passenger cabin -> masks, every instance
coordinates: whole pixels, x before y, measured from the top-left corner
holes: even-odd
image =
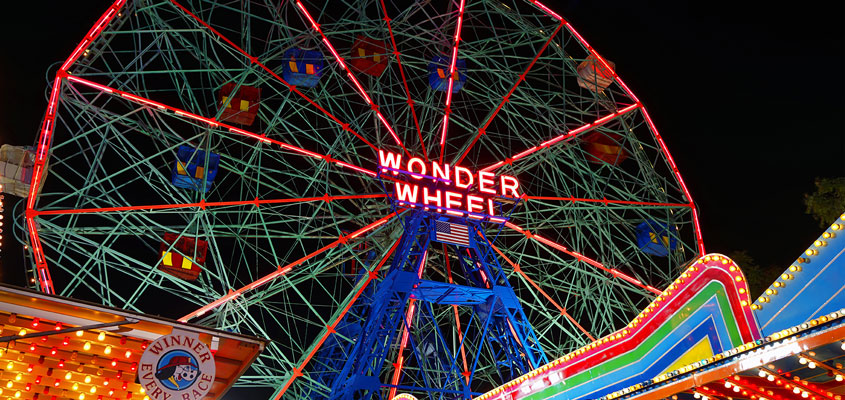
[[[322,54],[318,51],[314,51],[295,48],[287,49],[282,55],[285,61],[283,65],[283,76],[284,80],[293,85],[312,88],[318,84],[323,72],[324,60]]]
[[[351,56],[349,60],[350,64],[356,69],[366,74],[378,77],[385,71],[388,61],[386,46],[385,42],[359,35],[356,39],[351,49]]]
[[[258,112],[261,95],[261,88],[242,85],[238,87],[235,82],[229,82],[222,86],[219,95],[219,104],[223,108],[220,120],[224,122],[228,122],[245,126],[249,126],[253,124]],[[237,91],[234,90],[237,86]]]
[[[677,235],[677,229],[672,226],[652,220],[647,220],[636,226],[636,236],[638,247],[645,253],[660,257],[665,257],[677,248],[678,244]]]
[[[0,184],[3,192],[9,194],[25,198],[28,196],[33,173],[33,168],[35,161],[35,151],[30,147],[16,146],[5,144],[0,147]]]
[[[624,150],[623,145],[624,138],[618,134],[610,132],[604,132],[594,131],[587,134],[583,137],[582,146],[583,150],[587,153],[587,161],[594,163],[607,163],[613,165],[617,165],[623,161],[629,156],[628,152]]]
[[[163,241],[160,244],[160,250],[161,260],[158,269],[170,275],[184,280],[191,281],[198,279],[206,260],[208,244],[205,240],[189,237],[179,236],[173,233],[165,233]]]
[[[206,192],[211,188],[218,171],[220,156],[215,153],[208,154],[208,163],[206,166],[206,152],[189,146],[179,146],[177,153],[177,159],[174,167],[172,171],[172,184],[177,187],[199,191]]]
[[[443,56],[439,56],[434,58],[428,66],[429,80],[429,84],[432,89],[440,91],[448,91],[449,77],[448,71],[450,70],[451,59]],[[452,93],[456,93],[460,91],[465,84],[467,79],[467,74],[466,61],[461,59],[456,59],[455,70],[452,75],[453,79]]]
[[[578,85],[581,87],[597,93],[601,92],[608,87],[613,82],[615,74],[615,63],[605,59],[610,68],[609,70],[592,52],[584,61],[579,64],[577,68],[578,80]]]

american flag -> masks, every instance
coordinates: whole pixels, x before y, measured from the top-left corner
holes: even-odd
[[[470,246],[469,239],[469,230],[467,226],[437,220],[435,223],[435,240],[444,243],[468,247]]]

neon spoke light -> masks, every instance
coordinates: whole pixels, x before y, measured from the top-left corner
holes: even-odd
[[[459,0],[446,7],[437,2],[393,3],[381,0],[363,12],[359,3],[300,0],[270,6],[259,0],[223,4],[220,0],[117,0],[98,17],[82,37],[74,38],[50,89],[35,148],[20,150],[32,164],[20,238],[25,247],[27,279],[33,289],[273,339],[231,391],[244,398],[241,387],[259,388],[277,399],[376,399],[404,392],[418,397],[477,398],[481,388],[497,387],[582,344],[623,329],[617,316],[637,314],[703,247],[696,207],[666,144],[682,132],[659,134],[645,107],[613,69],[602,85],[585,85],[582,62],[607,70],[614,54],[598,54],[560,13],[540,1]],[[284,79],[294,69],[279,56],[294,47],[322,53],[322,78],[313,86]],[[173,267],[175,254],[190,262],[190,274]],[[384,68],[377,75],[362,68],[370,61]],[[381,43],[376,49],[360,47],[364,37]],[[443,70],[428,74],[433,56]]]

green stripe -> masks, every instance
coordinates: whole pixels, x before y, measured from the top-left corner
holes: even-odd
[[[550,395],[560,393],[620,368],[634,364],[646,354],[674,329],[682,324],[694,311],[699,309],[708,300],[715,295],[729,334],[730,341],[734,347],[741,345],[743,342],[738,329],[738,323],[730,308],[730,304],[723,286],[717,281],[713,281],[706,286],[681,309],[665,322],[632,351],[623,354],[587,370],[581,372],[567,379],[565,387],[559,384],[528,396],[525,400],[536,400],[545,398]]]

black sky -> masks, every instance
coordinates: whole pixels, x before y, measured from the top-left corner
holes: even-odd
[[[592,1],[548,1],[549,5],[566,17],[601,54],[616,63],[618,72],[647,107],[676,161],[699,207],[707,251],[747,250],[762,265],[788,266],[822,231],[804,211],[801,194],[812,191],[815,176],[845,176],[845,2],[791,2],[789,7],[776,7],[774,2]],[[47,68],[53,76],[58,61],[64,59],[110,2],[101,0],[63,2],[16,2],[17,14],[7,15],[0,27],[3,54],[0,60],[0,142],[25,145],[34,143],[44,109]],[[15,254],[5,254],[4,265],[15,265]],[[15,198],[7,195],[7,210]]]

